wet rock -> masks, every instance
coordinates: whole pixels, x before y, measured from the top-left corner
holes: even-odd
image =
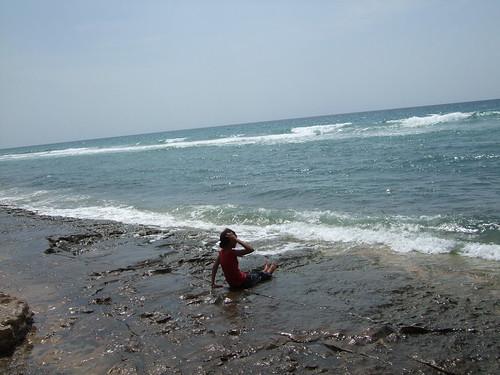
[[[134,271],[159,264],[163,262],[163,260],[160,256],[159,258],[149,259],[144,260],[128,266],[115,269],[106,272],[111,274],[114,273],[120,273],[126,271]]]
[[[142,228],[136,232],[136,235],[141,237],[148,236],[156,235],[164,233],[164,231],[160,229],[154,228]]]
[[[289,359],[287,363],[280,365],[278,368],[281,373],[290,373],[295,372],[298,366],[298,363],[295,361]]]
[[[385,339],[386,342],[391,343],[397,343],[395,342],[399,341],[400,337],[399,335],[395,333],[390,333]]]
[[[207,296],[204,300],[205,303],[208,304],[213,304],[218,305],[222,304],[224,297],[220,295],[216,296]]]
[[[319,366],[315,364],[308,364],[304,365],[304,368],[307,370],[314,370],[318,368]]]
[[[166,313],[159,312],[155,311],[156,312],[146,312],[141,314],[140,317],[143,319],[147,319],[151,322],[157,323],[158,324],[162,324],[166,323],[173,318],[172,317],[172,316]]]
[[[204,297],[210,292],[205,291],[204,292],[198,293],[189,294],[184,294],[179,297],[182,300],[186,301],[186,304],[189,305],[194,304],[198,304],[204,302]]]
[[[318,341],[321,337],[321,335],[316,332],[306,332],[302,334],[296,334],[285,332],[280,332],[279,335],[287,337],[292,341],[298,343],[308,343]]]
[[[433,333],[436,334],[445,334],[454,332],[463,331],[463,329],[447,328],[434,328],[436,329],[422,327],[418,326],[404,326],[402,327],[401,327],[399,332],[402,334],[414,335],[425,334]]]
[[[152,270],[150,270],[149,273],[153,275],[160,274],[165,274],[173,272],[171,271],[173,270],[169,267],[162,267]]]
[[[416,356],[411,356],[409,358],[415,361],[431,368],[438,371],[438,372],[450,375],[454,375],[457,373],[450,371],[449,371],[445,368],[440,366],[433,360],[428,361],[426,360],[421,359]]]
[[[390,335],[394,333],[394,330],[388,325],[384,325],[379,327],[371,327],[364,331],[362,334],[353,336],[349,342],[350,345],[365,345],[373,343],[377,341],[385,338]]]
[[[140,347],[139,344],[135,343],[131,343],[127,345],[126,345],[124,350],[128,353],[136,353],[140,351]]]
[[[268,343],[265,343],[257,347],[257,350],[264,350],[268,351],[273,350],[282,346],[288,343],[290,341],[284,337],[280,337]]]
[[[98,298],[94,299],[90,302],[91,304],[104,305],[110,305],[112,302],[112,298],[110,297],[107,297],[103,298]]]
[[[115,314],[122,316],[131,316],[132,314],[129,309],[129,306],[125,305],[118,305],[113,308],[114,315]]]
[[[417,335],[418,334],[426,334],[431,332],[432,331],[428,329],[423,327],[417,326],[404,326],[400,328],[400,333],[403,334]]]
[[[341,352],[354,353],[352,350],[339,346],[337,343],[331,340],[329,340],[324,342],[323,341],[323,345],[329,349],[335,352]]]
[[[110,275],[118,274],[123,272],[132,271],[136,271],[144,268],[149,267],[155,266],[163,262],[162,256],[152,259],[146,259],[133,264],[126,267],[122,267],[105,271],[99,272],[94,272],[90,273],[90,277],[100,278],[106,275]],[[159,266],[158,268],[151,270],[147,271],[144,275],[149,275],[167,273],[171,272],[171,268],[167,267]]]
[[[51,236],[47,237],[49,244],[49,248],[44,253],[49,254],[57,253],[62,251],[71,253],[74,255],[80,254],[86,250],[91,245],[97,241],[103,238],[103,235],[99,233],[85,233],[81,234],[76,234],[65,236]]]
[[[69,310],[70,314],[90,314],[94,312],[94,310],[81,307],[70,307]]]
[[[33,312],[32,314],[27,303],[16,298],[0,292],[0,356],[12,353],[15,348],[25,337],[31,328]]]
[[[169,267],[160,267],[158,268],[146,271],[143,275],[144,276],[151,276],[156,275],[167,274],[172,272],[172,269]]]
[[[368,333],[370,336],[373,342],[386,337],[393,333],[394,333],[394,329],[390,326],[388,325],[382,325],[384,326],[374,328],[368,331]]]
[[[199,313],[197,314],[189,316],[194,319],[203,319],[206,317],[201,313]]]
[[[161,324],[165,323],[171,319],[173,318],[170,315],[166,314],[164,315],[162,315],[156,318],[155,317],[155,322],[159,324]]]
[[[68,328],[72,326],[76,323],[77,319],[76,317],[70,317],[69,319],[62,321],[61,320],[60,327],[63,328]]]
[[[200,328],[196,328],[191,330],[191,333],[194,335],[200,335],[206,332],[206,328],[202,328],[204,327]]]
[[[109,375],[134,375],[138,374],[137,370],[134,366],[126,364],[119,364],[121,365],[116,365],[109,369],[106,374]]]

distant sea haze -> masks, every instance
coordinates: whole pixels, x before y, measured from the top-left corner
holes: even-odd
[[[314,247],[332,253],[361,246],[367,249],[386,249],[394,254],[418,252],[430,255],[448,253],[491,261],[500,261],[500,100],[486,101],[296,119],[103,139],[4,150],[0,151],[0,203],[49,215],[111,220],[164,227],[188,227],[217,232],[228,225],[257,245],[262,252],[270,254]]]

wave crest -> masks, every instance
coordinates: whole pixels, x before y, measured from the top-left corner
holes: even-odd
[[[107,147],[100,147],[73,148],[25,153],[0,155],[0,161],[76,156],[134,152],[142,152],[178,148],[238,146],[247,145],[268,145],[292,143],[300,143],[324,140],[394,136],[402,136],[425,132],[434,131],[433,125],[449,123],[456,123],[473,118],[494,117],[500,117],[500,111],[485,111],[481,112],[455,112],[444,114],[431,114],[419,117],[415,116],[393,120],[388,120],[382,123],[362,127],[354,125],[350,122],[299,127],[295,127],[284,133],[247,136],[238,134],[221,138],[196,140],[189,140],[185,138],[161,139],[157,144],[143,145],[139,144]]]
[[[443,114],[431,114],[424,116],[414,116],[407,118],[386,121],[386,123],[397,124],[401,126],[410,128],[417,127],[429,126],[438,124],[442,123],[457,122],[473,118],[492,117],[496,117],[500,116],[500,111],[475,111],[471,112],[455,112]]]
[[[395,120],[390,120],[386,123],[391,123],[398,124],[404,127],[409,127],[409,128],[426,126],[433,125],[441,123],[454,122],[461,121],[472,117],[476,112],[469,112],[465,113],[461,112],[452,112],[454,113],[442,114],[432,114],[425,116],[421,117],[413,116],[408,118]]]
[[[321,125],[305,127],[300,127],[292,128],[291,131],[292,133],[303,136],[315,136],[319,135],[335,133],[341,131],[341,128],[348,125],[352,125],[352,123],[348,122],[347,123],[343,123],[327,125]]]
[[[72,148],[57,150],[17,154],[0,155],[0,161],[31,159],[53,157],[62,157],[118,153],[151,151],[172,148],[180,148],[216,146],[226,146],[258,144],[300,143],[317,140],[324,135],[331,135],[341,130],[341,128],[352,123],[341,123],[339,124],[318,125],[308,127],[294,128],[288,133],[253,136],[232,136],[215,139],[186,141],[186,138],[180,138],[160,140],[161,144],[145,145],[133,145],[98,148]]]

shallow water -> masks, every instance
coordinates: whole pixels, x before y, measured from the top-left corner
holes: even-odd
[[[271,256],[281,264],[273,280],[246,291],[217,290],[211,294],[209,287],[209,274],[215,254],[212,248],[215,241],[210,233],[190,230],[160,231],[114,223],[44,218],[3,208],[0,213],[2,235],[0,273],[3,290],[26,299],[35,312],[35,330],[13,358],[0,360],[0,368],[8,373],[40,374],[135,373],[153,374],[172,373],[281,373],[289,371],[319,373],[433,373],[432,365],[452,373],[495,373],[498,363],[500,273],[496,262],[447,254],[428,256],[417,253],[395,255],[390,249],[378,250],[358,245],[347,252],[300,249]],[[47,241],[47,237],[63,239],[71,235],[90,235],[103,234],[86,244]],[[241,259],[241,267],[247,270],[261,265],[265,258],[257,253]]]

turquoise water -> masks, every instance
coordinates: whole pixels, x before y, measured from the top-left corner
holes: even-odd
[[[396,252],[452,253],[500,261],[500,100],[486,101],[286,120],[121,137],[0,150],[0,203],[33,210],[44,214],[115,220],[167,227],[193,227],[217,232],[229,225],[268,253],[294,250],[308,246],[344,251],[353,246],[384,247]]]

